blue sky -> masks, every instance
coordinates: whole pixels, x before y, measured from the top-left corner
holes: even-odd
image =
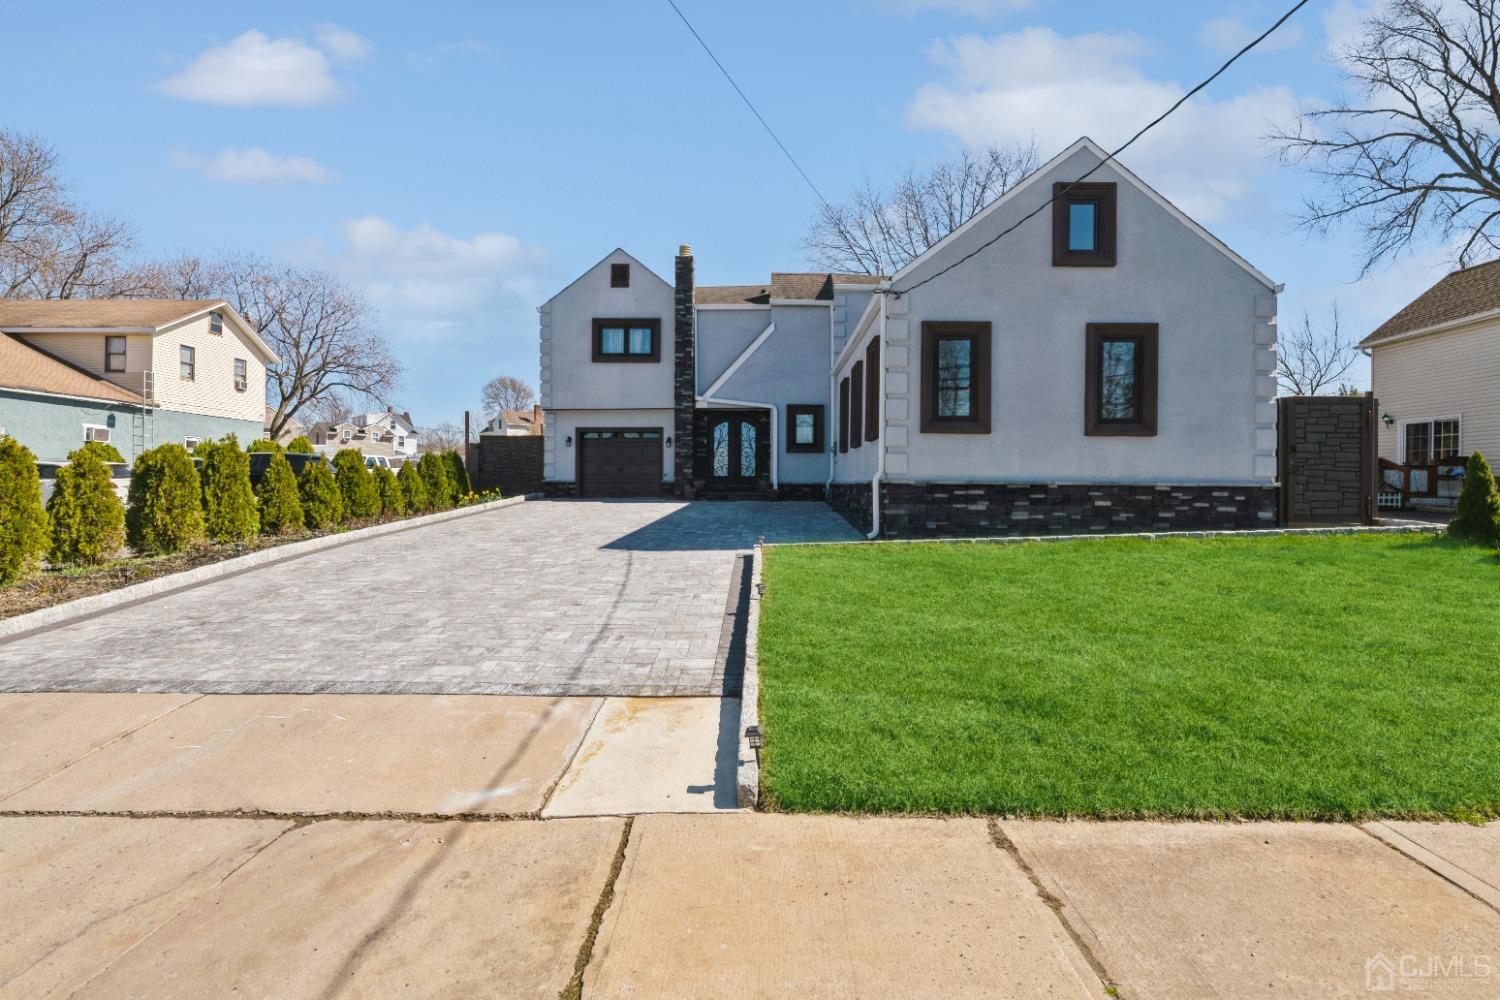
[[[151,4],[73,3],[65,30],[47,4],[9,11],[11,32],[29,41],[0,60],[0,125],[38,133],[56,146],[79,200],[132,221],[145,255],[245,249],[331,270],[365,293],[408,373],[396,400],[424,424],[458,419],[493,374],[536,378],[536,305],[619,244],[668,277],[677,244],[694,244],[701,282],[750,282],[806,264],[800,243],[816,202],[663,1],[463,4],[264,2],[249,7],[155,0]],[[826,195],[836,201],[865,179],[882,183],[909,165],[949,157],[967,144],[1035,138],[1046,157],[1085,132],[1108,147],[1122,141],[1281,13],[1282,5],[1224,2],[1126,4],[1073,0],[763,0],[755,4],[678,0]],[[1273,122],[1332,97],[1341,85],[1328,46],[1358,21],[1359,0],[1316,2],[1122,159],[1271,277],[1284,282],[1283,321],[1338,300],[1356,333],[1364,334],[1447,270],[1441,249],[1428,247],[1359,283],[1353,233],[1311,239],[1294,229],[1294,215],[1315,181],[1279,163],[1260,139]]]

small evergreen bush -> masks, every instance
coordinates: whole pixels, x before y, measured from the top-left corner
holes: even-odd
[[[248,453],[267,452],[284,452],[283,447],[277,442],[266,439],[257,439],[249,444],[246,449]]]
[[[380,502],[378,488],[366,465],[364,456],[358,450],[345,448],[337,452],[333,461],[334,472],[339,488],[346,518],[368,518],[377,516],[380,512]]]
[[[131,547],[140,555],[168,554],[181,551],[200,541],[204,535],[204,519],[201,500],[201,485],[192,458],[182,445],[166,444],[142,453],[135,461],[130,482],[126,518],[127,539]]]
[[[286,451],[293,453],[300,453],[311,454],[315,453],[315,449],[311,441],[305,435],[298,435],[289,442],[286,447]]]
[[[259,507],[260,528],[262,533],[272,535],[282,535],[300,531],[304,528],[304,513],[299,493],[297,479],[286,456],[278,451],[269,461],[267,469],[255,491]]]
[[[430,509],[439,511],[448,510],[453,506],[453,488],[448,471],[448,464],[441,454],[433,452],[423,453],[418,463],[418,471],[422,478],[427,492]]]
[[[218,442],[205,442],[199,445],[195,456],[201,458],[200,475],[202,485],[205,532],[209,539],[218,542],[242,541],[254,538],[259,528],[256,502],[251,483],[248,455],[239,448],[236,435],[230,434]]]
[[[332,473],[325,462],[308,462],[299,480],[299,495],[307,528],[314,530],[323,530],[334,527],[342,521],[344,516],[340,491]]]
[[[419,471],[417,461],[407,460],[396,475],[396,480],[402,491],[406,512],[412,514],[422,513],[430,508],[430,501],[424,480]]]
[[[406,513],[406,505],[403,491],[394,473],[387,467],[382,466],[373,470],[373,474],[379,496],[382,513],[400,517]]]
[[[1500,494],[1490,467],[1482,453],[1476,451],[1469,458],[1455,515],[1448,528],[1450,536],[1473,543],[1493,547],[1500,547]]]
[[[97,455],[104,463],[125,464],[125,459],[116,447],[111,443],[99,441],[85,442],[80,450],[86,450]],[[73,461],[70,455],[69,462]]]
[[[472,489],[463,458],[459,451],[451,450],[444,453],[444,457],[451,482],[451,495],[455,506],[462,497],[471,493]]]
[[[119,551],[125,540],[125,510],[114,488],[111,469],[101,457],[100,450],[87,444],[68,455],[69,464],[59,469],[54,491],[47,504],[47,511],[51,524],[51,548],[48,560],[54,564],[94,565],[105,562]]]
[[[40,481],[34,453],[9,436],[0,436],[0,584],[11,583],[34,568],[49,545],[48,515],[42,505]]]

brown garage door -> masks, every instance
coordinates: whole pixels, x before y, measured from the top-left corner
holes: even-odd
[[[580,430],[580,491],[583,496],[606,497],[647,496],[660,494],[663,471],[662,433],[660,429]]]

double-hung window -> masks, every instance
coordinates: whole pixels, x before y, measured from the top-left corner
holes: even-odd
[[[180,378],[187,380],[195,380],[195,348],[185,345],[180,345],[179,352]]]
[[[1403,453],[1406,465],[1424,465],[1459,457],[1461,447],[1461,422],[1457,417],[1440,419],[1405,422],[1404,427]]]
[[[990,348],[991,326],[986,322],[923,322],[922,327],[922,409],[921,432],[926,433],[990,433]]]
[[[660,319],[594,319],[593,324],[593,360],[612,362],[648,362],[660,360]]]
[[[210,333],[216,335],[222,335],[223,331],[223,313],[216,311],[212,311],[209,316],[209,325]]]
[[[1093,436],[1154,436],[1157,428],[1157,351],[1158,329],[1157,324],[1089,324],[1086,329],[1085,416],[1085,434]]]
[[[1061,267],[1108,267],[1116,264],[1116,185],[1111,183],[1054,184],[1053,219],[1053,265]]]
[[[233,364],[233,371],[234,387],[236,391],[243,392],[247,391],[248,385],[248,364],[246,359],[235,358]]]
[[[126,336],[105,336],[105,372],[126,372]]]

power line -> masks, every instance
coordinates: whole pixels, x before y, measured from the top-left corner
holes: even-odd
[[[816,196],[831,213],[835,210],[762,115],[685,15],[674,0],[666,0],[720,71],[804,181]]]
[[[1225,72],[1238,60],[1272,34],[1310,1],[1300,0],[1265,31],[1234,54],[1213,73],[1185,94],[1164,112],[1138,131],[1128,140],[1080,177],[1068,184],[1034,210],[969,253],[926,278],[904,289],[890,289],[891,293],[898,298],[958,267],[1041,213],[1116,157],[1149,131],[1167,118],[1191,98],[1204,89]]]

